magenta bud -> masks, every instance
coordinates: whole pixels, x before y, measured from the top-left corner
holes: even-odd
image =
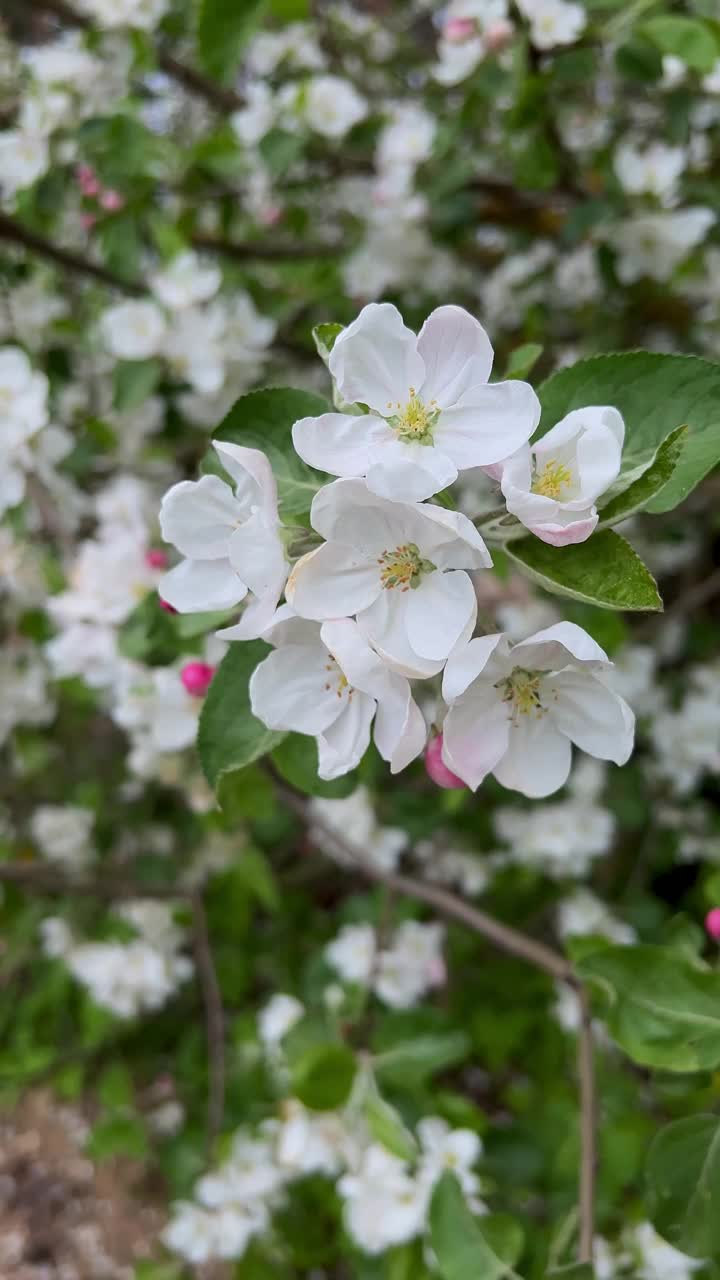
[[[215,667],[204,662],[194,661],[186,664],[182,669],[180,675],[183,685],[187,692],[193,696],[202,697],[206,694],[215,672]]]
[[[426,749],[424,758],[427,775],[439,786],[445,789],[456,789],[465,788],[466,784],[446,766],[442,758],[443,735],[440,733],[430,740]]]
[[[176,615],[178,611],[169,603],[160,597],[158,596],[159,605],[162,609],[170,614]]]
[[[716,942],[720,942],[720,907],[715,907],[708,911],[704,923],[707,934]]]
[[[150,568],[157,569],[166,569],[168,562],[168,557],[166,552],[161,549],[148,549],[145,553],[145,562]]]
[[[112,189],[105,189],[100,196],[100,203],[103,209],[107,211],[116,211],[120,209],[124,206],[124,199],[119,192]]]

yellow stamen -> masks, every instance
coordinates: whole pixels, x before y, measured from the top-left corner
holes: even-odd
[[[391,551],[385,551],[378,559],[378,563],[381,567],[380,577],[383,588],[390,589],[397,587],[404,592],[418,586],[424,573],[434,571],[436,567],[432,562],[422,559],[419,549],[415,543],[401,545]]]
[[[499,682],[496,687],[502,689],[503,701],[512,705],[512,717],[515,722],[518,716],[534,714],[540,717],[546,709],[542,706],[540,695],[540,685],[541,673],[529,671],[515,667],[510,676]]]
[[[550,459],[536,475],[531,486],[532,492],[552,499],[557,501],[562,499],[563,490],[569,487],[572,483],[572,473],[568,467],[554,459]]]

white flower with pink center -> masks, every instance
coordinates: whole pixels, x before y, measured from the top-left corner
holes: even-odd
[[[365,477],[370,491],[393,502],[423,501],[454,482],[461,470],[500,462],[528,441],[539,422],[540,408],[536,394],[527,383],[517,380],[489,384],[494,352],[484,328],[468,312],[457,306],[438,307],[427,319],[418,337],[406,327],[398,310],[389,303],[369,304],[337,338],[329,358],[329,368],[342,402],[367,405],[370,413],[355,415],[332,413],[301,419],[293,427],[293,441],[300,456],[311,465],[338,477]]]

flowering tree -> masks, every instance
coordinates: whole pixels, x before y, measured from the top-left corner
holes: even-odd
[[[33,1098],[41,1083],[72,1109],[88,1173],[121,1155],[141,1163],[157,1214],[150,1233],[49,1239],[41,1247],[60,1275],[385,1280],[718,1280],[717,1209],[720,894],[717,801],[720,731],[715,619],[720,387],[717,230],[720,135],[720,24],[714,0],[465,0],[310,4],[308,0],[37,0],[9,7],[0,48],[1,427],[2,707],[0,1076],[8,1098]],[[38,1231],[10,1167],[7,1266],[35,1267]]]

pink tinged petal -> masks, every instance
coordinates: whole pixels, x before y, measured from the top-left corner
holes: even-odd
[[[517,723],[509,723],[508,750],[493,770],[495,778],[506,788],[517,791],[530,798],[540,799],[552,794],[563,786],[570,772],[572,751],[569,739],[557,729],[548,715],[519,714]]]
[[[399,674],[411,678],[422,678],[438,674],[444,662],[424,659],[414,651],[408,638],[406,623],[406,608],[404,602],[407,595],[393,590],[383,590],[371,606],[358,614],[357,621],[361,631],[386,664]]]
[[[195,613],[217,611],[233,608],[245,598],[248,589],[227,560],[196,560],[186,559],[162,577],[158,589],[161,599],[179,613]]]
[[[377,449],[367,470],[367,485],[371,492],[387,500],[397,502],[420,502],[452,484],[457,478],[457,468],[442,452],[429,445],[412,444],[393,439],[389,444]]]
[[[422,389],[422,398],[426,403],[433,399],[443,408],[454,404],[469,387],[488,382],[493,362],[493,349],[485,329],[470,313],[458,306],[448,305],[436,308],[425,321],[417,340],[417,348],[425,363],[426,373]]]
[[[293,444],[298,455],[308,464],[330,474],[342,477],[364,476],[383,445],[394,441],[394,434],[384,421],[371,415],[346,415],[338,413],[328,413],[315,418],[307,417],[296,422],[292,430]]]
[[[466,572],[459,570],[431,573],[423,577],[417,588],[406,593],[407,627],[410,643],[414,651],[423,658],[436,661],[446,659],[469,624],[474,625],[477,614],[477,602],[473,585]]]
[[[382,415],[388,414],[389,407],[399,403],[404,406],[410,397],[410,388],[420,389],[425,375],[425,365],[417,349],[417,339],[413,332],[405,326],[398,310],[389,303],[372,303],[365,307],[355,321],[338,336],[329,359],[329,369],[343,400],[365,404]]]
[[[245,508],[248,516],[252,506],[260,505],[268,520],[277,520],[277,487],[269,460],[262,451],[223,441],[213,441],[213,445],[221,463],[236,485],[236,497]]]
[[[370,743],[370,730],[375,708],[374,700],[361,692],[354,691],[352,697],[345,700],[341,715],[326,729],[318,735],[318,773],[321,778],[328,781],[344,775],[360,763]]]
[[[513,665],[521,665],[527,669],[558,670],[573,662],[600,664],[607,668],[610,664],[606,654],[585,630],[576,624],[563,621],[542,630],[515,645],[512,650]]]
[[[526,444],[538,425],[541,411],[538,398],[530,385],[518,380],[510,381],[475,387],[466,392],[454,406],[442,411],[434,431],[434,438],[438,448],[450,457],[459,470],[498,463]]]
[[[320,643],[309,645],[286,645],[271,652],[257,667],[250,678],[249,689],[252,714],[270,729],[293,731],[313,735],[325,731],[340,715],[347,701],[347,693],[338,695],[338,680],[327,651]]]
[[[372,604],[382,590],[379,566],[348,547],[333,543],[327,543],[300,559],[294,567],[286,586],[286,598],[296,612],[302,617],[320,621],[348,617]]]
[[[341,543],[374,560],[385,550],[394,548],[408,541],[408,507],[389,501],[370,492],[364,480],[356,479],[340,479],[325,486],[316,494],[311,507],[311,521],[313,528],[328,541]]]
[[[450,770],[442,759],[443,741],[443,736],[440,732],[428,743],[425,753],[425,768],[430,779],[443,789],[461,789],[466,787],[465,782]]]
[[[558,729],[582,750],[595,757],[622,765],[627,761],[633,749],[635,717],[627,703],[597,677],[587,671],[566,669],[543,683],[552,685],[555,697],[547,702],[549,713]]]
[[[533,446],[537,454],[543,457],[550,456],[559,449],[563,449],[576,440],[585,432],[598,426],[609,431],[621,450],[624,442],[625,429],[622,417],[618,410],[610,406],[587,406],[571,411],[566,415],[540,439]]]
[[[495,667],[500,663],[506,664],[509,672],[511,665],[508,661],[509,647],[505,638],[501,633],[472,638],[465,646],[457,648],[449,657],[443,675],[442,695],[446,703],[451,704],[463,695],[468,688],[486,669],[491,661],[495,659],[494,667],[486,677],[491,684],[496,677]]]
[[[163,539],[175,545],[182,554],[194,559],[220,559],[226,557],[229,537],[243,515],[243,510],[236,500],[229,486],[217,476],[206,475],[197,481],[183,481],[172,487],[163,497],[159,517]]]
[[[593,510],[594,514],[589,515],[583,519],[574,519],[566,524],[561,523],[531,524],[525,521],[526,526],[533,535],[547,544],[558,547],[578,544],[587,540],[596,528],[598,521],[598,514]]]
[[[467,694],[450,708],[443,724],[443,738],[442,759],[447,768],[461,779],[474,791],[493,770],[507,751],[510,727],[507,707],[494,687],[481,684],[469,690]]]

